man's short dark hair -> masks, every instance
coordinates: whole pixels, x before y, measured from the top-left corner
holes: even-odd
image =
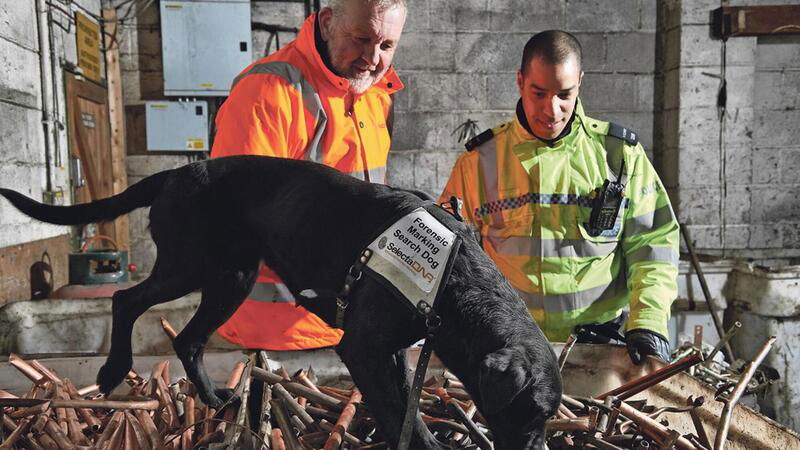
[[[559,30],[546,30],[538,33],[531,37],[524,47],[522,59],[521,70],[524,74],[530,62],[535,56],[540,57],[546,62],[553,65],[564,63],[571,55],[575,55],[578,63],[578,67],[582,69],[582,51],[580,43],[575,36],[567,32]]]

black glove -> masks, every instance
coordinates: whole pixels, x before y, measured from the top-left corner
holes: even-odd
[[[640,364],[644,362],[646,355],[652,355],[657,357],[668,363],[670,359],[670,348],[668,340],[661,335],[653,331],[645,329],[637,329],[626,332],[626,344],[629,355],[634,364]]]

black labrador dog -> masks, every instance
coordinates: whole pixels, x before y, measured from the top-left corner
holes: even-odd
[[[316,163],[254,156],[238,156],[194,163],[150,176],[115,196],[85,204],[64,207],[44,205],[6,188],[0,191],[21,212],[44,222],[69,225],[111,220],[137,208],[150,206],[150,231],[159,253],[150,277],[134,287],[114,293],[112,341],[109,357],[98,375],[98,384],[106,394],[119,384],[132,366],[131,335],[135,320],[152,305],[168,302],[201,288],[202,300],[194,316],[174,341],[174,348],[204,402],[215,407],[232,397],[229,390],[215,389],[203,366],[203,350],[210,335],[234,313],[252,288],[262,259],[280,276],[302,305],[333,326],[336,312],[335,300],[306,299],[298,294],[306,288],[341,290],[347,271],[381,226],[400,211],[422,207],[463,239],[436,307],[441,319],[433,351],[463,383],[491,428],[496,449],[542,448],[545,422],[556,411],[561,397],[561,381],[555,355],[524,304],[474,238],[469,228],[442,208],[412,192],[360,181]],[[351,292],[343,326],[344,335],[336,350],[348,369],[393,449],[399,441],[409,387],[405,349],[426,334],[425,319],[372,278],[363,277]],[[417,414],[410,447],[416,449],[443,448]]]

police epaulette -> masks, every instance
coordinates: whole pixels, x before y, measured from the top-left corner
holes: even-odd
[[[635,145],[639,142],[637,133],[622,126],[614,123],[609,123],[607,135],[615,137],[621,139],[625,141],[631,145]]]
[[[490,140],[494,137],[493,129],[488,129],[483,132],[475,136],[465,143],[465,146],[468,151],[470,151],[476,148]]]

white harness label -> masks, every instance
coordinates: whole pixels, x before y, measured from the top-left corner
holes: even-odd
[[[430,294],[439,284],[440,279],[448,260],[456,235],[442,224],[423,208],[418,208],[392,225],[386,230],[374,241],[368,246],[373,252],[373,258],[377,256],[386,261],[399,270],[409,280],[426,294]],[[396,280],[390,280],[397,286]]]

